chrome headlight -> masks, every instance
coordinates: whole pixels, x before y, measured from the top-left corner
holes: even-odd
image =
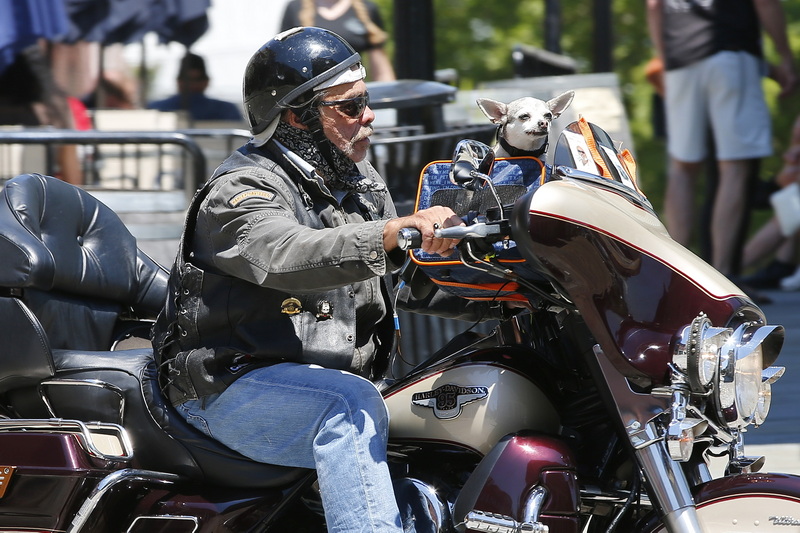
[[[719,420],[730,429],[741,428],[753,423],[760,425],[767,416],[771,401],[771,384],[783,374],[783,368],[775,367],[764,369],[765,365],[774,361],[783,343],[784,330],[782,326],[760,326],[745,324],[735,329],[713,327],[706,315],[699,315],[684,331],[675,351],[674,361],[686,374],[692,393],[709,394],[715,406]]]
[[[683,367],[687,372],[689,384],[693,392],[704,393],[710,391],[719,372],[721,347],[728,343],[732,332],[729,328],[722,328],[712,327],[711,322],[705,315],[700,315],[687,329],[688,337],[685,341],[684,346]]]
[[[752,423],[759,425],[764,421],[768,413],[771,401],[771,384],[781,376],[785,370],[781,367],[770,367],[765,369],[764,361],[773,361],[778,354],[770,352],[777,347],[778,351],[783,342],[784,330],[782,326],[754,326],[742,325],[733,332],[730,342],[722,351],[717,401],[718,409],[722,420],[731,428],[743,427]]]
[[[718,384],[719,391],[716,397],[719,413],[723,421],[730,427],[743,427],[753,422],[762,391],[761,387],[762,353],[759,345],[751,346],[743,344],[743,336],[747,326],[742,325],[734,331],[726,343],[721,347],[720,358],[720,368]]]
[[[786,368],[772,366],[762,371],[762,388],[759,399],[759,403],[755,413],[755,419],[754,421],[756,426],[761,425],[765,420],[770,408],[772,396],[771,393],[771,385],[784,374]]]

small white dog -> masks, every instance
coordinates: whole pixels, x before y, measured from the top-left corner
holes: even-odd
[[[514,100],[507,104],[487,98],[479,98],[475,101],[485,115],[494,123],[499,125],[498,143],[494,146],[495,156],[500,157],[533,156],[542,159],[547,149],[550,126],[553,120],[560,116],[567,107],[571,104],[574,97],[574,91],[568,91],[547,101],[532,97],[525,97]]]

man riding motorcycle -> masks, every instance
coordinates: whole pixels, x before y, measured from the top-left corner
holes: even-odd
[[[381,395],[371,381],[384,371],[393,343],[391,272],[405,259],[395,240],[399,228],[413,227],[423,232],[423,250],[447,255],[457,241],[435,238],[433,229],[463,223],[449,208],[437,206],[398,219],[384,182],[366,159],[373,119],[359,55],[335,33],[317,28],[296,28],[275,36],[253,55],[244,74],[244,106],[254,138],[230,156],[199,191],[190,206],[178,256],[170,277],[170,296],[154,328],[154,344],[169,399],[192,425],[244,455],[261,462],[316,469],[328,531],[402,531],[386,462],[388,414]]]

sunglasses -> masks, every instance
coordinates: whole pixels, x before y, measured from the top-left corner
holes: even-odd
[[[360,118],[369,104],[369,93],[364,93],[364,94],[351,98],[338,100],[326,101],[322,101],[318,104],[322,106],[334,107],[343,114],[351,118]]]

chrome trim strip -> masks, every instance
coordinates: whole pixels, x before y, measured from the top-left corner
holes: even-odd
[[[637,206],[655,214],[655,210],[649,200],[640,193],[614,181],[600,176],[565,166],[557,166],[555,170],[556,175],[562,178],[570,178],[591,183],[596,186],[614,191],[630,200]]]
[[[126,533],[133,531],[138,522],[142,520],[154,519],[163,520],[188,521],[193,522],[194,527],[190,533],[196,533],[199,529],[199,520],[196,516],[173,515],[150,515],[146,516],[140,516],[133,520]]]

